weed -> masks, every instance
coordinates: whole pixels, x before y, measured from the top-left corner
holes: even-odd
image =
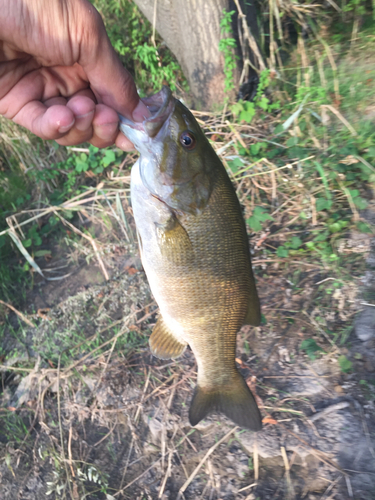
[[[288,257],[290,253],[290,255],[296,255],[302,252],[298,251],[302,246],[303,242],[302,241],[299,237],[295,236],[293,236],[290,240],[285,243],[277,248],[277,255],[282,258],[284,257]]]
[[[261,110],[266,113],[271,113],[280,107],[280,102],[278,101],[272,103],[270,99],[265,95],[265,91],[270,83],[270,70],[263,70],[259,76],[259,81],[256,94],[253,101],[246,101],[240,100],[231,106],[231,111],[233,115],[239,122],[244,121],[250,124],[257,113],[257,110]],[[257,151],[253,150],[252,154],[259,152],[260,147],[264,146],[259,145]]]
[[[353,363],[349,360],[347,358],[345,355],[341,355],[338,359],[338,362],[341,369],[344,373],[349,373],[347,372],[351,371]]]
[[[301,349],[306,351],[306,353],[311,360],[313,360],[317,358],[317,353],[322,353],[326,352],[318,345],[317,344],[315,340],[311,338],[302,341],[301,345]]]
[[[255,231],[260,231],[262,228],[262,222],[264,222],[268,220],[273,220],[273,218],[261,207],[255,207],[252,216],[247,219],[246,221],[250,228],[254,230]]]
[[[16,413],[8,411],[5,414],[3,413],[0,414],[0,442],[7,442],[9,446],[14,446],[16,449],[18,445],[22,444],[27,434],[27,427],[22,417]]]
[[[53,465],[52,476],[52,480],[46,482],[47,488],[46,497],[54,493],[59,497],[65,496],[72,486],[73,483],[76,491],[80,493],[80,498],[84,498],[96,491],[106,494],[108,487],[108,476],[99,470],[95,465],[74,460],[70,464],[70,468],[66,467],[65,461],[55,448],[50,447],[46,448],[39,447],[38,452],[40,458],[44,461],[48,460]],[[75,471],[73,475],[70,474],[71,471]]]
[[[221,35],[222,37],[219,43],[219,49],[223,54],[224,59],[225,93],[228,93],[235,89],[234,73],[237,67],[237,60],[240,58],[235,54],[236,48],[236,42],[233,37],[232,24],[232,17],[235,13],[234,10],[227,12],[224,8],[222,18],[220,22]]]

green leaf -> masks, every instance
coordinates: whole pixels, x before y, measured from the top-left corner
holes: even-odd
[[[106,167],[112,163],[115,162],[116,157],[114,151],[110,149],[107,149],[105,155],[102,160],[102,164]]]
[[[253,212],[253,216],[257,218],[262,221],[269,220],[273,220],[273,218],[261,207],[255,207]]]
[[[372,233],[372,230],[371,225],[362,221],[358,221],[360,222],[357,222],[356,226],[359,232],[360,231],[362,233]]]
[[[320,352],[325,352],[321,347],[317,345],[315,340],[310,338],[302,341],[301,345],[301,349],[306,351],[306,353],[310,359],[314,360],[317,357],[315,353]]]
[[[337,221],[336,223],[330,224],[328,227],[330,231],[330,232],[335,233],[339,232],[341,230],[341,226]]]
[[[354,198],[353,197],[353,201],[355,205],[358,209],[362,210],[368,207],[368,202],[363,198],[359,196]]]
[[[370,146],[368,152],[369,156],[370,156],[374,158],[375,158],[375,146],[371,146],[371,148]]]
[[[341,355],[340,357],[339,355],[338,362],[340,367],[343,372],[346,373],[350,371],[353,363],[349,360],[347,359],[345,355]]]
[[[290,243],[290,247],[293,249],[297,249],[301,247],[302,245],[302,241],[299,237],[293,236]]]
[[[348,189],[349,192],[352,198],[354,198],[358,196],[359,196],[359,190],[355,189]]]
[[[328,199],[331,199],[331,194],[328,183],[326,175],[322,165],[316,161],[314,161],[314,163],[320,175],[326,191],[326,195]]]
[[[296,137],[291,137],[287,140],[286,145],[286,146],[291,147],[296,146],[298,143],[298,138]]]
[[[259,102],[257,102],[257,104],[258,106],[265,111],[267,110],[269,103],[269,99],[264,96],[264,98],[263,96]]]
[[[33,238],[34,242],[34,243],[36,246],[40,246],[42,244],[42,240],[39,235],[35,234]]]
[[[30,238],[27,239],[22,242],[22,243],[25,248],[27,248],[31,246],[32,244],[32,239]]]
[[[246,110],[244,110],[240,112],[239,119],[240,121],[244,120],[245,122],[250,123],[255,115],[256,113],[255,108],[249,108]]]
[[[246,222],[247,222],[251,229],[252,229],[257,232],[258,230],[259,232],[262,228],[262,226],[260,222],[257,218],[253,217],[249,217],[251,218],[248,218]]]
[[[328,210],[330,209],[332,205],[332,201],[324,198],[317,198],[316,201],[316,210],[319,211]]]
[[[238,102],[234,104],[231,108],[231,110],[234,116],[235,116],[239,115],[242,110],[243,112],[244,107],[243,105],[243,101],[238,101]]]
[[[233,173],[237,173],[238,170],[242,168],[243,168],[244,165],[240,158],[237,157],[232,160],[228,160],[228,162],[227,162],[230,168]]]
[[[39,250],[34,253],[34,257],[42,257],[47,255],[51,255],[51,251],[49,250]]]
[[[252,155],[256,156],[259,152],[261,148],[261,144],[260,143],[250,144],[250,151]]]
[[[277,249],[276,253],[277,255],[278,256],[282,258],[288,257],[288,250],[283,246],[279,246]]]
[[[255,207],[252,216],[246,221],[251,228],[255,231],[260,231],[262,228],[261,222],[263,222],[267,220],[273,220],[273,219],[267,212],[266,213],[262,207]]]
[[[284,128],[282,124],[278,124],[280,125],[277,125],[273,133],[275,134],[273,135],[278,135],[284,132]]]

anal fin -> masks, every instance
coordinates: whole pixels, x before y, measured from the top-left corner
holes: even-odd
[[[166,325],[162,317],[160,317],[157,322],[150,338],[149,343],[152,354],[156,357],[160,359],[167,359],[176,358],[180,356],[186,348],[186,344],[180,342]]]

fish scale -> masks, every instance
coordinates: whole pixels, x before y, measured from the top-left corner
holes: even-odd
[[[182,354],[186,345],[190,346],[197,360],[198,370],[197,384],[189,412],[189,420],[193,426],[212,411],[222,412],[239,425],[255,430],[261,429],[261,417],[253,396],[235,364],[237,332],[244,323],[260,324],[260,308],[252,271],[246,229],[238,199],[224,167],[188,109],[173,97],[166,89],[145,101],[154,112],[143,124],[135,124],[121,118],[121,129],[133,142],[141,154],[140,159],[132,168],[131,185],[131,198],[141,251],[142,262],[161,315],[158,320],[150,339],[151,352],[162,359],[175,358]],[[152,128],[152,137],[146,132]]]

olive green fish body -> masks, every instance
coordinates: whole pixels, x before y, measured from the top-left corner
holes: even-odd
[[[161,183],[159,187],[145,186],[144,171],[150,168],[149,164],[141,165],[146,155],[143,145],[138,146],[142,153],[140,161],[132,169],[131,195],[143,265],[155,298],[159,306],[161,315],[150,338],[150,344],[153,354],[163,359],[178,357],[188,343],[196,357],[198,368],[197,387],[189,413],[191,423],[195,425],[212,410],[221,411],[241,425],[258,431],[261,427],[260,414],[252,395],[235,365],[236,343],[237,332],[245,322],[259,325],[260,317],[259,301],[252,272],[246,230],[238,200],[233,187],[223,166],[189,111],[178,102],[172,112],[172,118],[177,114],[177,119],[167,122],[169,129],[163,131],[167,137],[173,136],[173,127],[177,128],[177,138],[186,128],[200,144],[199,160],[192,168],[193,172],[191,176],[185,173],[174,173],[172,164],[170,177],[175,180],[185,176],[182,182],[178,182],[175,194],[173,182],[166,181],[166,196]],[[175,163],[182,154],[177,149],[183,147],[175,142],[176,148],[170,143],[167,149],[156,145],[158,169],[165,170],[162,163],[172,156]],[[194,150],[181,152],[195,161]],[[185,194],[179,207],[179,195],[185,187]],[[203,185],[196,190],[194,184],[198,180]],[[185,163],[185,170],[189,171],[189,162]],[[181,114],[185,122],[181,124]]]

